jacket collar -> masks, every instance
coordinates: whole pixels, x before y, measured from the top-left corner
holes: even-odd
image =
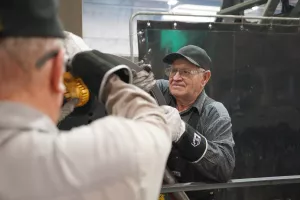
[[[48,132],[46,133],[54,132],[58,132],[58,130],[56,126],[49,117],[37,110],[24,104],[17,103],[13,102],[0,102],[0,112],[2,115],[0,118],[0,130],[3,129],[12,129],[17,130],[15,129],[26,130],[37,130],[41,132]]]

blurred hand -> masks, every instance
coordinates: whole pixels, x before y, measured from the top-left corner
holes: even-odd
[[[150,70],[152,70],[151,65],[147,64],[144,64],[140,66],[143,70],[139,72],[136,72],[136,71],[132,69],[133,79],[133,84],[138,87],[147,92],[151,92],[149,91],[155,86],[156,82],[153,72]]]
[[[176,143],[185,131],[185,123],[182,119],[181,121],[181,117],[177,109],[170,106],[169,106],[163,105],[165,106],[161,106],[164,110],[168,126],[170,128],[172,135],[172,141]]]

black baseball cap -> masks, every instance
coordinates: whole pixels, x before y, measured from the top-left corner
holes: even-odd
[[[175,53],[168,54],[168,55],[164,57],[163,62],[168,63],[166,64],[171,64],[176,60],[181,58],[185,58],[186,59],[193,64],[197,66],[206,70],[209,70],[211,66],[211,60],[205,50],[197,46],[193,45],[188,45],[181,48]]]
[[[0,38],[7,37],[46,37],[63,38],[65,37],[62,25],[59,19],[58,12],[58,7],[59,5],[58,0],[0,0]]]

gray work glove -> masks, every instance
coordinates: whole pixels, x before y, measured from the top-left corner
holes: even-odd
[[[168,126],[171,131],[172,135],[172,140],[173,142],[177,142],[183,134],[185,131],[185,123],[182,119],[181,121],[181,117],[177,109],[173,107],[165,105],[160,107],[164,108],[165,116]]]
[[[144,64],[140,66],[143,70],[139,71],[141,72],[137,72],[133,69],[130,70],[132,70],[133,80],[133,85],[134,85],[149,93],[151,89],[155,86],[156,82],[153,72],[150,70],[152,70],[151,65],[148,64]]]

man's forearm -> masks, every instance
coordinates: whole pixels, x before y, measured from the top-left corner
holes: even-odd
[[[186,130],[179,140],[175,145],[178,149],[182,157],[188,161],[194,164],[201,174],[213,180],[224,182],[228,181],[230,179],[235,163],[235,159],[233,150],[233,146],[234,142],[232,141],[230,123],[227,123],[226,120],[220,119],[212,126],[220,128],[219,129],[209,128],[207,135],[211,136],[214,134],[214,139],[211,141],[205,137],[196,130],[190,126],[186,124]],[[218,135],[226,136],[224,138],[220,138]]]
[[[208,144],[207,139],[196,130],[189,125],[185,123],[185,130],[181,136],[180,136],[179,140],[175,142],[175,146],[179,151],[183,158],[190,162],[198,162],[203,158],[206,153]]]
[[[194,151],[195,152],[189,151],[193,153],[188,154],[188,151],[183,151],[181,148],[181,154],[183,158],[192,163],[193,163],[200,173],[206,177],[213,180],[220,182],[224,182],[228,181],[231,177],[233,171],[234,165],[234,158],[230,152],[229,152],[225,146],[209,141],[205,140],[206,150],[199,148],[195,148]],[[193,148],[191,146],[190,150]]]
[[[123,117],[136,120],[141,120],[153,123],[158,126],[165,129],[166,127],[166,122],[163,109],[160,108],[153,97],[147,93],[140,89],[135,86],[125,83],[115,76],[111,78],[107,84],[107,88],[109,89],[106,102],[106,107],[109,114]]]

